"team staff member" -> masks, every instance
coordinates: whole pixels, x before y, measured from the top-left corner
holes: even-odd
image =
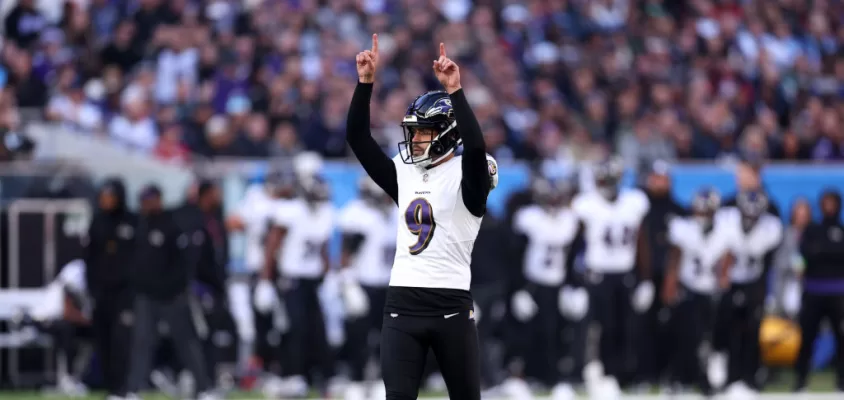
[[[205,367],[201,344],[196,334],[188,299],[188,290],[192,273],[187,250],[190,244],[189,235],[182,232],[170,214],[163,210],[160,190],[154,186],[149,186],[143,191],[141,199],[141,215],[138,221],[135,257],[131,274],[132,286],[136,292],[134,307],[135,320],[132,341],[132,360],[127,388],[129,393],[137,393],[143,389],[149,375],[159,338],[158,323],[165,322],[178,357],[186,369],[191,372],[196,382],[198,391],[207,397],[212,385]]]
[[[822,195],[820,205],[823,217],[820,223],[813,223],[808,226],[803,235],[801,243],[801,252],[805,261],[805,270],[803,274],[804,291],[800,316],[801,335],[801,348],[796,365],[796,390],[802,390],[806,387],[813,347],[821,322],[825,318],[829,318],[830,326],[836,327],[833,331],[839,344],[836,368],[838,390],[844,390],[844,345],[844,333],[841,328],[844,324],[844,226],[841,222],[841,195],[836,191],[829,190]]]
[[[672,183],[670,173],[670,167],[667,162],[659,160],[649,166],[644,182],[644,191],[650,201],[651,207],[642,224],[653,239],[649,241],[652,266],[652,277],[655,287],[662,288],[665,273],[666,257],[671,247],[668,238],[669,223],[673,218],[685,216],[686,210],[679,205],[671,193]],[[639,348],[639,356],[642,361],[639,378],[654,384],[658,383],[669,362],[671,355],[668,351],[670,346],[660,345],[672,340],[671,335],[667,330],[666,325],[665,313],[660,313],[664,306],[660,296],[655,296],[655,300],[650,309],[644,316],[643,339],[642,344]]]
[[[175,211],[175,218],[180,229],[188,235],[190,240],[186,258],[193,272],[192,278],[195,278],[208,286],[214,305],[206,317],[209,325],[220,325],[225,318],[231,318],[227,306],[227,294],[225,284],[227,277],[226,267],[228,262],[228,237],[221,212],[221,196],[218,186],[211,181],[203,180],[196,185],[196,191],[190,190],[186,202]],[[205,340],[207,371],[212,376],[216,376],[218,352],[205,331],[201,332],[200,337]]]
[[[108,395],[119,398],[125,394],[126,367],[129,355],[125,341],[130,332],[132,321],[132,296],[129,284],[129,269],[134,250],[136,216],[127,209],[125,198],[125,187],[119,179],[110,179],[103,184],[97,199],[97,211],[94,216],[87,234],[83,239],[83,257],[86,267],[85,274],[86,286],[93,301],[92,323],[97,352],[101,361]]]

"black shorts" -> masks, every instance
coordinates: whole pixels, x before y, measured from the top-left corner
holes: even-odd
[[[385,314],[381,337],[381,364],[388,400],[417,399],[429,348],[433,351],[448,389],[450,399],[480,400],[480,375],[478,341],[473,310],[434,316],[418,316],[389,313]]]

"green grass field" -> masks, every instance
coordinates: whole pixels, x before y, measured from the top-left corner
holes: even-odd
[[[835,392],[835,377],[833,371],[822,371],[812,375],[808,394],[795,394],[789,393],[793,379],[790,372],[779,373],[767,387],[764,394],[760,396],[758,400],[840,400],[844,399],[844,394]],[[65,397],[42,394],[30,391],[31,392],[0,392],[0,400],[27,400],[64,399]],[[655,389],[651,394],[626,395],[623,399],[657,400],[668,399],[668,397],[657,394]],[[261,394],[249,393],[233,393],[227,398],[233,400],[243,400],[262,399]],[[150,393],[143,396],[143,400],[171,400],[173,399],[161,394]],[[422,393],[419,398],[434,399],[448,399],[444,393]],[[85,397],[75,398],[81,400],[102,400],[105,395],[96,393]],[[702,398],[693,396],[671,397],[672,400]],[[320,399],[321,397],[315,396],[311,399]]]

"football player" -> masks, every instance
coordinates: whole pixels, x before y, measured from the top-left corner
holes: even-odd
[[[572,203],[572,208],[580,222],[579,232],[585,245],[584,258],[586,281],[590,288],[590,304],[601,327],[600,346],[600,357],[607,379],[603,381],[608,392],[601,397],[618,396],[618,380],[631,381],[636,371],[635,361],[636,317],[649,309],[655,294],[655,289],[650,277],[650,262],[647,234],[642,231],[642,222],[650,207],[647,196],[639,189],[620,190],[620,182],[624,169],[620,161],[616,159],[610,159],[599,164],[592,171],[596,188],[577,194]]]
[[[566,260],[577,233],[578,219],[568,207],[573,191],[573,185],[565,180],[555,180],[540,178],[532,185],[536,204],[522,208],[514,216],[514,231],[523,236],[527,243],[522,264],[524,278],[526,282],[525,288],[514,293],[512,307],[516,318],[523,322],[529,321],[532,334],[528,343],[532,357],[526,357],[528,371],[534,371],[543,383],[553,388],[551,398],[557,400],[574,399],[575,393],[568,381],[569,376],[562,376],[559,366],[564,357],[563,340],[564,315],[567,319],[579,321],[587,311],[588,294],[583,287],[576,288],[566,285]]]
[[[764,278],[783,235],[782,221],[769,213],[769,201],[766,195],[757,191],[743,191],[736,196],[736,206],[723,208],[716,214],[716,229],[727,233],[735,260],[730,270],[730,288],[721,299],[718,308],[714,345],[716,352],[710,361],[709,379],[717,388],[727,382],[729,393],[744,394],[758,390],[761,385],[758,372],[760,368],[759,332],[766,294],[766,283]],[[726,369],[726,380],[723,373]]]
[[[684,218],[676,217],[669,222],[667,238],[670,245],[662,291],[663,304],[673,308],[672,323],[676,340],[674,344],[671,382],[676,386],[686,383],[696,383],[705,394],[711,391],[699,356],[703,343],[711,334],[714,317],[714,295],[729,286],[730,246],[728,241],[731,236],[715,229],[714,216],[721,205],[720,193],[712,189],[705,189],[697,193],[691,204],[693,216]]]
[[[272,224],[272,218],[276,207],[284,206],[278,202],[291,198],[295,189],[295,179],[292,173],[278,170],[268,174],[263,183],[249,186],[243,199],[226,221],[227,228],[232,232],[245,232],[245,268],[253,282],[257,279],[264,265],[264,247],[267,235]],[[236,325],[240,342],[239,355],[239,368],[245,368],[247,360],[252,354],[257,332],[259,338],[266,338],[268,331],[272,328],[271,318],[262,318],[261,313],[256,313],[252,305],[249,285],[243,281],[229,285],[228,294],[232,315]],[[258,354],[266,355],[268,346],[261,339]]]
[[[282,390],[286,396],[301,396],[307,394],[306,375],[312,365],[310,361],[316,361],[323,372],[325,378],[332,377],[330,352],[325,330],[325,321],[318,293],[323,278],[330,267],[328,255],[328,241],[333,231],[334,209],[328,201],[329,193],[327,185],[319,178],[315,178],[303,187],[304,196],[290,200],[283,206],[275,207],[272,224],[266,240],[264,267],[261,272],[261,279],[256,288],[256,307],[266,312],[278,301],[275,297],[277,287],[272,280],[272,276],[277,276],[289,322],[288,340],[284,344],[284,384]]]
[[[459,69],[456,63],[447,57],[444,44],[440,44],[438,58],[431,63],[436,76],[446,90],[424,93],[411,103],[402,122],[405,138],[399,145],[399,154],[392,159],[386,156],[371,136],[369,104],[379,60],[377,35],[373,35],[372,49],[357,54],[356,62],[359,79],[351,103],[347,120],[347,141],[368,174],[397,204],[400,217],[397,227],[397,249],[387,294],[381,341],[381,363],[388,399],[417,399],[429,348],[435,355],[451,398],[471,400],[480,398],[479,348],[470,285],[470,262],[473,246],[485,212],[488,192],[497,185],[498,171],[496,163],[486,152],[483,135],[461,87]],[[462,143],[463,156],[456,156],[455,152]]]
[[[346,325],[347,336],[346,341],[352,371],[351,382],[346,392],[346,400],[382,397],[386,395],[374,392],[382,390],[380,383],[374,386],[371,394],[367,397],[363,385],[365,368],[373,354],[372,333],[377,333],[379,338],[383,319],[383,311],[390,274],[396,250],[396,238],[394,232],[398,219],[398,214],[393,202],[370,178],[364,177],[359,183],[360,197],[346,205],[339,216],[339,227],[343,236],[341,263],[342,296],[344,300],[347,320]]]

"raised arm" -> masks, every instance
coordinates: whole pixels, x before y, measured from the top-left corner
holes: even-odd
[[[359,77],[359,81],[355,89],[349,109],[347,121],[347,142],[369,176],[397,203],[398,197],[398,188],[395,164],[382,150],[372,137],[370,127],[370,102],[373,89],[374,75],[378,61],[378,45],[377,36],[374,33],[372,49],[361,52],[356,57],[356,64]]]
[[[489,175],[484,138],[479,124],[470,107],[460,83],[459,66],[447,56],[444,44],[440,43],[439,58],[434,61],[433,68],[438,79],[444,86],[451,99],[458,130],[462,138],[463,146],[463,155],[462,162],[463,176],[461,184],[463,200],[468,210],[477,217],[483,216],[486,208],[486,201],[490,186]]]

